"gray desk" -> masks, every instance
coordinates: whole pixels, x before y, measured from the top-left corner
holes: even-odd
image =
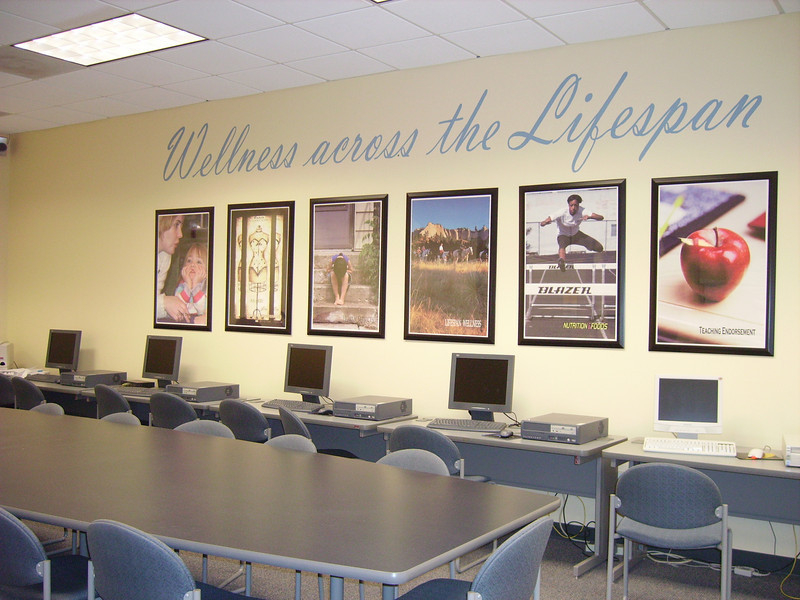
[[[174,548],[252,562],[331,575],[331,599],[342,600],[344,577],[383,583],[383,598],[393,598],[394,588],[551,512],[559,507],[559,499],[523,490],[425,474],[359,460],[281,450],[261,444],[146,427],[131,427],[102,421],[0,408],[0,504],[20,517],[80,530],[99,517],[118,520],[152,533]]]
[[[782,461],[764,460],[757,461],[723,457],[695,456],[647,452],[642,451],[642,442],[630,441],[604,450],[602,455],[616,466],[628,462],[634,463],[651,462],[669,462],[693,467],[705,473],[715,481],[720,488],[724,500],[729,506],[729,514],[733,516],[794,524],[800,524],[800,468],[786,467]]]
[[[519,430],[515,429],[515,436],[511,438],[501,438],[475,432],[440,430],[458,445],[466,464],[467,474],[485,474],[497,483],[589,497],[595,499],[595,550],[593,555],[574,566],[574,576],[578,576],[605,562],[607,550],[608,528],[607,520],[609,496],[617,478],[616,468],[609,461],[600,457],[603,450],[622,442],[627,438],[620,436],[610,436],[580,445],[526,440],[519,437]],[[378,430],[388,438],[396,427],[408,424],[426,426],[429,419],[379,425]]]

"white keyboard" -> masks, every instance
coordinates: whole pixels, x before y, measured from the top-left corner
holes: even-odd
[[[644,452],[655,452],[679,454],[731,457],[736,457],[736,447],[734,443],[721,441],[688,439],[682,438],[645,437],[643,447]]]

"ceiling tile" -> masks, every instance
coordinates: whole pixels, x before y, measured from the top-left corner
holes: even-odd
[[[268,59],[275,62],[286,62],[346,51],[345,47],[292,25],[284,25],[266,30],[225,38],[222,43]]]
[[[2,27],[0,27],[0,45],[9,45],[26,41],[58,32],[58,29],[44,24],[17,16],[7,12],[0,11],[0,23],[2,23]]]
[[[207,41],[161,51],[153,54],[154,57],[187,67],[212,75],[267,66],[272,63],[268,60],[214,41]]]
[[[628,3],[619,5],[565,14],[539,18],[537,22],[567,43],[580,43],[655,32],[665,30],[647,10],[637,3]]]
[[[391,70],[390,67],[365,55],[353,51],[298,61],[288,64],[290,66],[329,81],[372,74]]]
[[[429,34],[426,31],[384,10],[376,5],[371,7],[303,22],[297,25],[301,28],[353,49],[357,49],[422,37]]]
[[[273,65],[266,67],[224,75],[223,78],[250,85],[261,91],[270,91],[320,83],[325,80],[316,76],[282,65]]]
[[[66,108],[70,108],[82,112],[95,114],[104,117],[112,117],[121,116],[138,113],[143,111],[142,107],[118,100],[113,98],[104,97],[102,98],[94,98],[70,104],[65,105]]]
[[[385,9],[429,31],[437,34],[489,26],[521,20],[526,17],[500,0],[437,0],[433,3],[429,0],[405,0],[397,3],[390,2],[385,5]]]
[[[146,84],[106,73],[87,69],[52,77],[46,80],[48,84],[57,86],[61,89],[85,95],[86,97],[95,96],[107,96],[143,88]]]
[[[362,49],[362,53],[381,61],[397,69],[406,69],[452,62],[474,58],[473,54],[439,37],[430,36],[422,38]]]
[[[563,45],[559,39],[536,24],[530,21],[518,22],[443,35],[443,37],[464,48],[477,56],[488,56],[514,52],[527,51]]]
[[[570,0],[566,2],[563,0],[506,0],[510,5],[519,10],[524,14],[532,18],[582,11],[599,8],[622,4],[626,0]],[[627,0],[630,4],[634,0]]]
[[[253,87],[216,76],[165,85],[164,88],[207,100],[216,100],[257,94],[260,90]]]
[[[114,96],[113,99],[148,108],[152,110],[177,107],[200,102],[203,99],[158,87],[151,87],[120,94]]]
[[[21,114],[14,114],[16,115],[0,116],[0,129],[3,133],[10,134],[52,128],[59,124],[39,118],[34,118]]]
[[[653,11],[668,27],[673,29],[686,27],[707,25],[779,14],[773,0],[704,0],[700,2],[693,0],[645,0],[645,5]]]
[[[288,23],[293,23],[363,8],[373,4],[368,0],[266,0],[237,0],[242,4],[249,6]]]
[[[205,73],[164,60],[157,58],[152,55],[142,55],[98,65],[96,65],[93,70],[104,72],[137,81],[154,85],[161,85],[205,77]]]
[[[280,25],[280,21],[231,0],[178,0],[170,3],[139,11],[139,14],[211,39],[231,36]]]
[[[67,125],[85,122],[89,116],[96,118],[96,115],[90,115],[87,113],[70,109],[63,106],[57,106],[26,112],[25,115],[31,118],[50,121],[59,125]]]
[[[6,11],[24,18],[54,27],[58,30],[64,30],[114,18],[125,14],[126,11],[98,0],[71,0],[67,2],[63,0],[0,0],[0,11]]]

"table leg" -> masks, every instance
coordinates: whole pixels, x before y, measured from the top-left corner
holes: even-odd
[[[382,600],[393,600],[397,597],[397,593],[398,587],[393,585],[383,584],[382,587]]]
[[[341,577],[330,576],[330,600],[343,600],[344,579]]]
[[[598,458],[596,462],[595,507],[595,549],[593,555],[580,562],[573,567],[573,573],[575,577],[579,577],[590,570],[606,562],[608,539],[608,518],[610,494],[615,488],[617,477],[617,466],[608,459]]]

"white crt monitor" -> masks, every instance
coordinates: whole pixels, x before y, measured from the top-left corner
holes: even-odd
[[[674,433],[679,437],[696,439],[699,434],[722,434],[721,378],[701,377],[688,378],[670,377],[658,377],[656,383],[656,396],[654,430]]]

